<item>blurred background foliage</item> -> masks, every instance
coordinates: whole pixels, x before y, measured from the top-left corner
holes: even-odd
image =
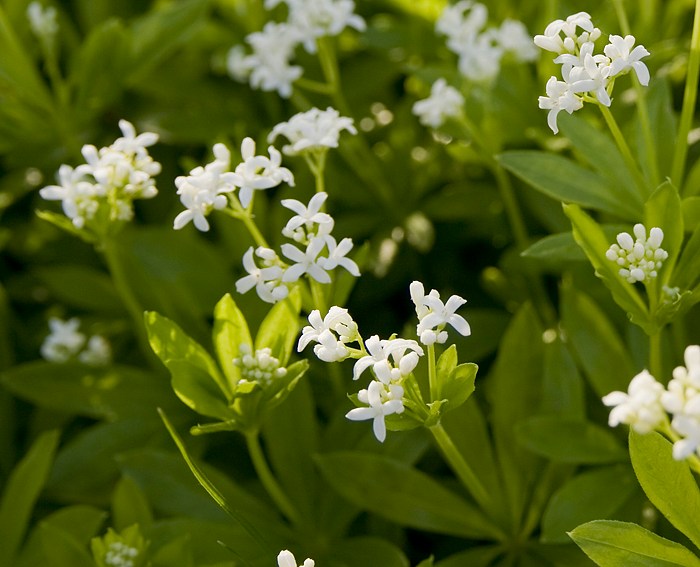
[[[172,231],[172,220],[180,209],[173,178],[203,162],[215,141],[236,150],[246,135],[263,147],[273,125],[314,104],[322,109],[336,102],[321,94],[296,92],[288,101],[231,80],[225,72],[226,52],[265,21],[261,0],[70,0],[52,2],[61,28],[49,59],[29,29],[26,0],[0,1],[0,297],[0,486],[7,488],[0,512],[0,540],[11,509],[14,520],[27,526],[27,544],[0,565],[71,564],[44,563],[55,549],[73,549],[72,565],[91,565],[71,545],[55,543],[67,537],[83,546],[107,524],[121,530],[137,520],[148,532],[157,565],[226,565],[232,554],[215,540],[245,549],[241,527],[231,523],[192,479],[154,408],[162,407],[182,431],[198,419],[173,396],[165,369],[137,349],[137,335],[99,255],[88,245],[35,216],[36,209],[54,209],[39,198],[38,189],[52,182],[60,163],[79,164],[82,144],[105,145],[115,138],[120,117],[161,136],[151,155],[163,165],[157,198],[137,204],[137,219],[120,237],[119,253],[140,305],[168,316],[207,346],[213,306],[242,273],[240,258],[251,242],[242,225],[214,216],[212,232]],[[510,412],[522,419],[549,405],[603,424],[606,418],[595,391],[582,377],[606,372],[624,384],[644,362],[643,336],[616,308],[581,253],[573,249],[567,260],[519,255],[525,246],[547,235],[571,230],[559,202],[512,178],[526,227],[528,242],[515,242],[492,172],[458,131],[434,133],[418,124],[410,109],[440,75],[458,82],[455,58],[433,30],[444,0],[357,0],[356,9],[369,24],[365,33],[345,32],[337,41],[343,93],[361,136],[346,139],[329,158],[326,175],[329,207],[336,220],[336,232],[368,247],[367,262],[347,305],[365,335],[397,333],[412,323],[407,284],[416,279],[446,295],[457,293],[470,301],[464,310],[474,335],[457,341],[462,358],[480,363],[476,397],[482,410],[460,417],[456,431],[488,431]],[[541,520],[547,505],[594,492],[614,516],[636,520],[649,511],[625,461],[623,437],[605,431],[605,450],[567,459],[567,448],[541,444],[535,421],[519,428],[522,445],[545,464],[547,473],[538,506],[531,502],[530,552],[482,545],[481,538],[417,519],[377,510],[347,512],[333,529],[349,537],[373,538],[371,543],[346,547],[347,564],[412,565],[433,553],[448,565],[570,565],[587,563],[579,551],[564,552],[569,519],[564,504]],[[552,138],[536,102],[553,67],[545,56],[532,65],[506,63],[493,85],[465,85],[467,113],[497,153],[509,149],[543,148],[576,157],[565,137]],[[648,60],[655,88],[667,89],[669,109],[680,109],[693,5],[692,0],[641,0],[627,3],[635,35],[653,54]],[[350,447],[394,458],[459,489],[421,432],[400,433],[379,447],[363,430],[336,418],[341,409],[324,405],[323,367],[317,366],[291,408],[307,407],[313,394],[319,400],[314,422],[329,430],[312,452]],[[188,449],[206,464],[219,487],[262,516],[275,514],[257,506],[264,497],[239,437],[187,437]],[[80,317],[84,328],[110,338],[116,364],[91,372],[78,365],[56,366],[38,359],[49,316]],[[605,34],[620,32],[612,2],[494,0],[487,5],[494,23],[510,17],[523,21],[534,36],[554,19],[585,8]],[[281,227],[280,197],[309,198],[314,184],[301,159],[286,158],[298,185],[269,191],[256,204],[256,213],[273,244]],[[677,358],[683,345],[700,342],[697,308],[674,328],[668,359]],[[235,298],[255,327],[268,307],[250,295]],[[629,130],[635,121],[630,96],[620,90],[614,112]],[[318,466],[325,481],[351,464],[325,456]],[[322,78],[317,59],[299,53],[306,77]],[[316,542],[318,565],[333,565],[326,542]],[[286,453],[268,438],[275,468],[284,468]],[[595,354],[618,357],[614,368],[596,366]],[[578,351],[560,341],[560,320],[569,337],[577,336]],[[700,187],[700,168],[690,170],[687,184]],[[275,417],[270,428],[283,428],[293,416]],[[499,405],[500,399],[518,399],[520,409]],[[358,549],[374,549],[374,560],[363,558]],[[697,162],[698,144],[692,144],[689,163]],[[546,329],[554,333],[546,345],[539,338]],[[595,508],[581,522],[605,512]],[[658,517],[657,530],[672,530]],[[26,494],[19,504],[6,495]],[[334,557],[343,564],[340,543]],[[288,533],[278,540],[297,543]],[[564,388],[555,376],[572,382]],[[585,119],[599,123],[592,111]]]

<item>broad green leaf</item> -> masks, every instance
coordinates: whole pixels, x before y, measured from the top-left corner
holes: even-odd
[[[654,191],[645,204],[645,213],[644,217],[645,225],[648,231],[653,227],[660,227],[664,233],[662,248],[668,252],[669,256],[659,272],[658,285],[668,284],[682,244],[684,235],[683,216],[681,210],[681,201],[677,189],[668,181],[663,183]]]
[[[560,114],[558,124],[562,132],[573,144],[577,152],[590,166],[607,179],[611,190],[615,193],[618,198],[631,201],[639,211],[644,203],[633,181],[634,178],[612,138],[606,133],[595,127],[583,118],[574,115]]]
[[[557,462],[580,464],[601,464],[619,462],[627,459],[627,452],[618,442],[614,434],[606,427],[568,417],[552,415],[531,417],[517,425],[516,436],[519,443],[535,453]]]
[[[541,541],[545,543],[568,543],[567,532],[586,522],[602,518],[611,518],[638,489],[635,477],[629,465],[616,465],[587,471],[572,478],[553,495],[546,508],[542,522]]]
[[[160,376],[145,372],[135,367],[124,366],[92,367],[76,363],[59,364],[42,361],[37,361],[16,366],[2,373],[0,380],[4,386],[16,395],[41,407],[97,418],[115,419],[120,417],[153,415],[157,406],[172,407],[174,399],[166,381]]]
[[[499,155],[498,160],[507,169],[537,190],[557,200],[575,204],[609,213],[619,218],[630,219],[637,219],[642,217],[642,206],[629,199],[628,193],[618,194],[613,186],[599,175],[579,165],[567,158],[554,154],[531,150],[513,150]]]
[[[447,401],[443,411],[450,411],[455,409],[462,405],[471,395],[474,392],[476,375],[478,370],[478,365],[471,363],[464,363],[457,366],[449,376],[449,378],[443,382],[441,390],[438,394],[438,399],[446,399]]]
[[[268,456],[279,481],[302,515],[309,521],[316,517],[316,501],[319,491],[319,479],[313,463],[312,456],[319,451],[319,434],[314,401],[308,380],[304,380],[297,384],[286,400],[267,415],[263,425],[263,435]]]
[[[700,226],[700,196],[692,196],[683,199],[681,203],[682,212],[686,231],[692,231],[695,227]],[[700,164],[698,170],[700,171]],[[698,159],[698,165],[700,162]]]
[[[669,81],[657,75],[646,90],[646,95],[653,141],[655,150],[660,178],[659,182],[670,176],[674,156],[675,144],[667,142],[677,139],[677,114],[674,110],[673,98]],[[637,121],[638,129],[638,148],[645,148],[643,138],[641,121]],[[645,172],[648,170],[648,159],[643,153],[639,160],[640,165]]]
[[[677,286],[682,290],[690,289],[694,286],[700,277],[700,223],[698,223],[696,228],[686,243],[683,249],[669,284],[673,286]]]
[[[229,294],[225,294],[217,304],[214,310],[213,340],[219,363],[228,379],[229,383],[237,384],[241,377],[240,369],[233,363],[233,359],[237,357],[240,344],[245,344],[252,346],[252,340],[245,317]]]
[[[195,567],[194,557],[192,547],[192,537],[189,533],[185,533],[163,545],[156,552],[151,555],[153,567],[168,567],[175,564],[179,567]]]
[[[499,546],[485,545],[473,548],[465,551],[459,552],[435,563],[435,567],[488,567],[493,565],[493,561],[503,553],[502,549]]]
[[[572,357],[559,336],[555,341],[546,344],[544,348],[545,355],[543,381],[541,409],[541,413],[550,413],[562,415],[574,418],[583,419],[585,415],[585,405],[584,382]]]
[[[618,333],[601,309],[586,295],[569,286],[564,286],[562,290],[562,323],[573,351],[595,393],[601,397],[615,390],[626,391],[630,381],[636,372],[629,354]]]
[[[458,358],[456,345],[453,344],[444,351],[437,360],[436,369],[437,376],[438,390],[436,398],[441,400],[445,397],[441,392],[443,385],[448,379],[457,366],[458,362]]]
[[[48,288],[51,294],[59,301],[70,306],[90,311],[113,313],[123,313],[124,307],[109,276],[92,268],[86,266],[61,264],[40,267],[36,272],[39,278]]]
[[[173,374],[175,380],[175,374],[171,367],[181,370],[186,370],[186,365],[198,369],[209,376],[211,381],[217,385],[226,398],[230,399],[232,395],[231,386],[224,377],[214,361],[206,350],[202,346],[187,335],[177,324],[165,317],[155,312],[145,312],[144,318],[151,346],[156,354]]]
[[[698,521],[700,514],[700,490],[687,462],[674,460],[672,453],[672,444],[658,433],[654,432],[642,435],[630,430],[629,446],[632,464],[640,484],[649,499],[668,520],[697,546],[700,547],[700,525]]]
[[[5,567],[11,567],[28,526],[34,506],[48,477],[59,440],[59,432],[54,430],[44,433],[35,440],[28,452],[13,470],[4,487],[0,504],[0,566]]]
[[[348,500],[362,509],[368,510],[404,526],[440,533],[470,538],[494,538],[494,532],[488,521],[479,510],[429,476],[405,464],[385,457],[348,451],[341,451],[316,456],[315,460],[325,480],[337,491]]]
[[[190,408],[202,415],[225,421],[232,419],[234,415],[226,402],[223,394],[208,372],[196,365],[186,360],[170,360],[166,364],[172,375],[172,387],[179,399]]]
[[[681,545],[661,537],[635,524],[604,520],[597,520],[580,526],[570,532],[570,536],[579,547],[594,561],[601,567],[700,567],[700,560],[687,549]]]
[[[646,305],[633,285],[628,283],[620,277],[617,265],[609,260],[605,255],[612,242],[608,241],[600,226],[589,216],[578,207],[574,205],[564,205],[564,211],[572,222],[574,238],[584,251],[595,270],[596,275],[601,278],[612,294],[614,301],[627,313],[631,320],[641,326],[648,332],[654,329],[649,317]]]
[[[299,314],[301,307],[301,296],[298,289],[293,289],[285,300],[279,302],[274,305],[262,322],[256,335],[255,344],[255,349],[270,348],[273,356],[279,360],[281,365],[286,366],[293,349],[300,330]]]
[[[37,210],[36,213],[38,217],[48,222],[70,234],[77,237],[87,243],[92,245],[94,240],[91,234],[84,230],[76,228],[68,218],[64,215],[45,210]]]
[[[112,498],[111,506],[112,510],[112,525],[116,531],[121,531],[130,526],[135,524],[139,525],[141,529],[147,529],[153,522],[153,514],[147,499],[136,482],[128,476],[123,476],[116,485]]]
[[[69,534],[51,524],[43,523],[39,527],[39,534],[41,544],[45,557],[49,558],[51,567],[94,567],[94,561],[90,555],[86,550],[84,545]]]
[[[529,553],[537,556],[540,560],[540,565],[545,565],[549,567],[591,567],[595,564],[587,557],[583,551],[567,539],[568,544],[564,545],[545,544],[535,543],[528,546]]]
[[[384,567],[409,567],[409,561],[400,549],[385,539],[377,537],[363,536],[343,540],[333,545],[327,562],[340,562],[347,567],[366,567],[370,565],[380,565]]]
[[[520,446],[516,440],[515,428],[518,423],[534,414],[539,406],[543,369],[543,332],[533,308],[526,303],[514,317],[502,340],[497,359],[490,376],[486,381],[487,391],[492,408],[492,423],[497,459],[501,469],[506,507],[513,521],[520,522],[526,511],[530,492],[539,480],[539,458]]]
[[[542,238],[531,245],[521,253],[522,256],[555,263],[565,263],[577,261],[584,261],[587,259],[585,254],[574,240],[572,232],[561,233],[549,235]]]

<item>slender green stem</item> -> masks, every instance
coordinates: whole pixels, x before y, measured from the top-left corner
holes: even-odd
[[[328,313],[328,308],[323,288],[322,288],[320,283],[310,277],[308,277],[309,284],[313,300],[315,306],[323,316]]]
[[[632,79],[636,94],[636,101],[641,128],[644,140],[646,159],[652,181],[652,186],[657,186],[660,182],[660,177],[656,152],[651,126],[648,107],[646,101],[645,90],[637,78],[636,74],[632,74]],[[613,0],[622,32],[624,36],[631,35],[631,27],[624,6],[623,0]]]
[[[485,513],[491,515],[494,511],[494,503],[492,498],[454,444],[451,438],[442,425],[439,423],[429,429],[443,455],[454,472],[471,495],[472,495],[479,506]],[[497,530],[499,539],[505,537],[501,529],[496,526],[492,526]]]
[[[261,246],[266,248],[270,248],[265,238],[258,228],[249,211],[243,210],[238,204],[239,210],[233,210],[229,208],[222,209],[223,212],[234,218],[242,221],[257,246]]]
[[[625,138],[609,108],[601,104],[597,104],[612,134],[616,144],[622,155],[628,168],[632,174],[639,189],[643,190],[645,197],[648,192],[648,186],[626,141]]]
[[[659,331],[649,336],[649,370],[652,375],[659,380],[662,375],[662,368],[661,339],[662,335],[661,331]]]
[[[129,284],[129,280],[120,260],[117,248],[113,240],[106,236],[97,248],[102,254],[116,289],[133,322],[138,343],[142,352],[149,363],[156,368],[162,368],[150,346],[143,318],[144,310]]]
[[[333,85],[330,84],[301,77],[294,82],[294,85],[308,91],[313,92],[329,95],[333,93]]]
[[[678,188],[683,188],[684,174],[688,149],[688,134],[691,128],[696,104],[698,85],[698,81],[700,74],[700,0],[696,0],[687,75],[680,121],[671,171],[671,180]]]
[[[434,343],[427,346],[428,356],[429,387],[430,393],[430,402],[438,400],[438,392],[437,373],[435,351]]]
[[[284,515],[294,524],[299,525],[301,518],[292,503],[287,497],[284,491],[275,478],[268,464],[263,452],[260,443],[259,434],[257,431],[245,432],[245,438],[250,456],[258,477],[269,495]]]

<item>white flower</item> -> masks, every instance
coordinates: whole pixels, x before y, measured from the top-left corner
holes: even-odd
[[[321,211],[324,203],[328,195],[324,192],[319,192],[312,197],[307,206],[295,199],[285,199],[281,201],[282,205],[298,214],[291,217],[282,231],[283,235],[298,242],[307,242],[310,235],[319,235],[328,234],[332,231],[334,224],[333,218],[328,214]]]
[[[403,413],[404,409],[402,398],[405,390],[400,386],[395,384],[387,384],[377,381],[372,381],[367,389],[360,390],[357,397],[360,402],[368,405],[368,407],[361,407],[352,409],[346,414],[346,418],[354,421],[373,420],[373,431],[376,438],[382,443],[386,437],[386,427],[384,419],[387,415]]]
[[[311,342],[320,343],[314,346],[314,352],[319,359],[328,362],[337,362],[347,357],[349,353],[346,344],[359,339],[357,325],[349,314],[347,310],[333,305],[322,320],[318,310],[313,310],[309,315],[308,319],[311,325],[304,327],[296,349],[300,352]]]
[[[366,369],[371,367],[375,375],[382,383],[387,384],[399,382],[413,371],[417,365],[419,357],[425,354],[416,341],[398,338],[380,340],[377,335],[373,335],[364,343],[369,354],[356,361],[353,370],[353,379],[357,380]]]
[[[432,84],[430,96],[428,98],[418,101],[414,104],[412,109],[414,114],[418,117],[421,124],[428,127],[437,128],[443,125],[446,119],[453,117],[459,117],[465,102],[464,98],[458,90],[448,84],[444,78],[440,78]]]
[[[458,51],[459,58],[458,67],[461,74],[468,79],[475,82],[488,82],[496,77],[500,71],[500,63],[504,52],[498,41],[498,33],[495,29],[490,29],[476,37],[469,43],[465,43],[462,47],[461,51]]]
[[[509,19],[505,19],[498,30],[497,35],[498,42],[502,50],[512,54],[517,61],[525,62],[536,61],[538,52],[526,27],[521,21]]]
[[[552,75],[546,85],[546,90],[547,96],[540,96],[538,100],[539,102],[539,108],[549,110],[547,121],[550,128],[554,134],[558,134],[557,116],[559,112],[563,110],[571,114],[575,111],[583,108],[583,102],[580,97],[576,95],[568,83],[563,81],[558,81],[556,77]]]
[[[449,48],[458,53],[463,51],[463,45],[469,45],[485,26],[488,18],[488,11],[485,5],[467,0],[461,0],[453,5],[446,5],[436,23],[436,31],[447,36]]]
[[[557,53],[574,53],[577,47],[587,42],[594,42],[600,37],[601,33],[599,29],[594,27],[589,14],[585,12],[580,12],[570,16],[565,20],[556,20],[550,23],[546,28],[543,35],[536,35],[533,42],[540,48]],[[577,28],[584,30],[579,34],[577,34]]]
[[[564,63],[562,74],[574,93],[591,93],[603,105],[609,107],[611,103],[610,95],[607,90],[609,83],[608,70],[609,59],[603,55],[593,55],[594,45],[591,41],[582,45],[578,56],[564,54],[555,59],[556,63]],[[566,63],[570,59],[574,60],[570,63]]]
[[[294,115],[288,121],[276,124],[268,137],[268,142],[272,142],[280,135],[284,135],[291,144],[283,146],[282,151],[288,155],[295,155],[307,151],[338,147],[340,131],[346,130],[352,134],[358,133],[353,125],[353,119],[340,116],[338,111],[329,107],[324,111],[316,108]]]
[[[284,273],[281,280],[286,283],[291,283],[297,281],[302,275],[307,274],[320,283],[331,283],[331,278],[322,266],[318,258],[319,254],[325,245],[325,240],[321,237],[312,237],[306,247],[306,251],[302,251],[292,244],[283,244],[281,247],[282,254],[294,263]]]
[[[263,259],[264,267],[260,268],[256,265],[253,256],[253,247],[249,247],[242,259],[244,269],[249,274],[236,281],[236,290],[242,294],[255,287],[258,295],[264,302],[275,303],[285,298],[288,294],[288,288],[282,281],[283,270],[277,257],[273,250],[261,247],[255,249],[255,255]]]
[[[315,563],[312,559],[308,558],[305,560],[302,566],[298,566],[296,560],[294,556],[291,552],[287,550],[282,550],[278,555],[277,559],[278,567],[314,567]]]
[[[464,336],[471,335],[471,330],[469,324],[463,317],[454,312],[467,301],[462,298],[453,294],[445,304],[440,299],[440,295],[436,290],[432,290],[429,294],[425,295],[423,283],[414,280],[409,287],[411,298],[415,306],[419,322],[417,328],[417,333],[423,345],[430,345],[436,342],[444,344],[448,335],[444,329],[445,325],[449,324]]]
[[[666,392],[662,395],[661,402],[665,409],[672,414],[685,414],[700,417],[700,345],[687,346],[684,355],[685,366],[679,366],[673,369],[672,378],[669,382]]]
[[[251,346],[247,344],[240,344],[238,350],[239,356],[233,359],[234,365],[241,369],[242,380],[246,382],[254,382],[263,385],[269,384],[274,380],[284,377],[287,373],[287,369],[280,366],[280,362],[277,358],[273,357],[271,349],[266,347],[253,352]]]
[[[238,80],[247,76],[252,88],[267,91],[277,91],[280,96],[287,98],[291,95],[293,82],[302,76],[303,71],[300,66],[291,65],[290,61],[301,38],[296,28],[285,23],[267,22],[262,31],[253,33],[246,37],[246,41],[251,47],[253,51],[251,55],[243,57],[239,49],[229,54],[228,67],[233,77]]]
[[[60,363],[66,362],[78,353],[85,343],[86,338],[84,334],[77,331],[80,325],[79,319],[75,318],[65,321],[58,318],[52,317],[49,321],[50,334],[45,338],[40,350],[42,356],[48,361]]]
[[[649,71],[645,64],[640,61],[643,57],[650,55],[649,51],[643,46],[639,45],[633,48],[636,40],[634,36],[628,35],[623,37],[616,35],[609,35],[609,44],[604,47],[604,53],[611,61],[609,69],[609,77],[614,77],[628,72],[634,70],[640,83],[645,86],[648,85],[650,77]]]
[[[614,427],[621,423],[629,424],[636,431],[643,434],[650,432],[663,422],[666,415],[661,404],[661,397],[664,391],[663,386],[645,369],[633,378],[629,385],[627,393],[616,391],[609,394],[602,398],[603,403],[609,407],[613,407],[609,416],[609,426]]]
[[[226,176],[226,181],[240,188],[238,197],[242,207],[247,208],[252,199],[254,191],[272,188],[284,182],[294,187],[294,178],[292,174],[287,168],[281,167],[281,153],[272,146],[268,147],[269,157],[255,155],[256,145],[252,138],[247,137],[243,141],[241,147],[241,154],[244,161],[237,166],[234,172]]]
[[[630,283],[643,282],[657,277],[658,271],[669,254],[660,247],[664,237],[663,231],[658,226],[651,229],[647,238],[646,228],[641,224],[637,224],[632,228],[636,238],[635,242],[629,233],[621,233],[617,235],[617,244],[613,244],[606,252],[606,257],[620,266],[619,274]]]
[[[347,27],[352,27],[359,31],[363,31],[366,27],[365,21],[361,17],[354,13],[355,5],[352,0],[285,0],[289,7],[289,13],[288,22],[296,31],[307,52],[316,53],[316,40],[321,37],[338,35]]]
[[[55,8],[51,6],[44,8],[41,3],[37,1],[33,1],[27,7],[27,15],[32,31],[37,37],[50,39],[58,32],[57,13]]]
[[[83,363],[90,366],[104,366],[109,364],[111,360],[111,348],[109,342],[103,337],[99,335],[92,335],[88,341],[86,349],[81,352],[78,358]]]
[[[250,61],[246,55],[244,47],[241,45],[236,45],[229,50],[226,60],[226,68],[230,76],[235,80],[241,82],[247,82],[251,72]]]
[[[104,557],[104,564],[110,567],[134,567],[135,563],[134,561],[140,552],[137,548],[128,546],[122,542],[117,541],[110,543]]]
[[[677,460],[683,460],[695,453],[700,457],[700,418],[696,416],[678,415],[672,420],[671,427],[684,438],[675,442],[673,446],[673,457]]]
[[[230,151],[222,144],[216,144],[213,149],[215,160],[203,167],[197,167],[190,172],[189,176],[178,176],[175,181],[180,199],[186,210],[177,215],[174,221],[174,229],[178,230],[185,226],[188,222],[192,221],[197,229],[205,232],[209,230],[209,224],[205,217],[214,209],[221,210],[227,206],[228,200],[225,194],[235,190],[231,173],[225,172],[230,166]]]
[[[318,263],[322,269],[329,271],[334,269],[339,266],[345,268],[349,273],[355,277],[360,277],[359,269],[356,263],[346,256],[353,247],[352,239],[348,238],[343,238],[338,244],[333,236],[329,235],[325,235],[322,237],[325,242],[327,249],[327,256],[319,258]]]
[[[64,164],[58,169],[58,179],[59,185],[53,185],[42,188],[39,193],[41,197],[47,200],[61,200],[64,214],[70,219],[76,228],[82,228],[86,221],[93,218],[99,206],[98,198],[104,196],[104,189],[98,185],[90,181],[89,175],[91,170],[89,166],[83,165],[73,168]]]

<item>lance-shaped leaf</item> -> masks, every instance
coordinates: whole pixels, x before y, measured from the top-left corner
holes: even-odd
[[[684,234],[684,225],[680,197],[676,188],[669,182],[664,182],[654,191],[645,204],[644,209],[645,213],[644,218],[647,231],[654,227],[660,227],[664,233],[664,238],[661,246],[669,255],[659,272],[657,280],[659,286],[668,284],[678,257]]]
[[[238,357],[239,348],[241,344],[252,345],[252,340],[245,317],[234,301],[230,294],[225,294],[215,307],[214,314],[213,340],[219,362],[231,384],[237,384],[242,377],[240,370],[233,362],[234,358]]]
[[[300,330],[299,314],[301,307],[301,295],[298,288],[294,288],[286,299],[275,304],[262,322],[256,336],[255,343],[255,349],[270,348],[273,356],[280,361],[280,365],[285,366],[292,352],[295,342]]]

